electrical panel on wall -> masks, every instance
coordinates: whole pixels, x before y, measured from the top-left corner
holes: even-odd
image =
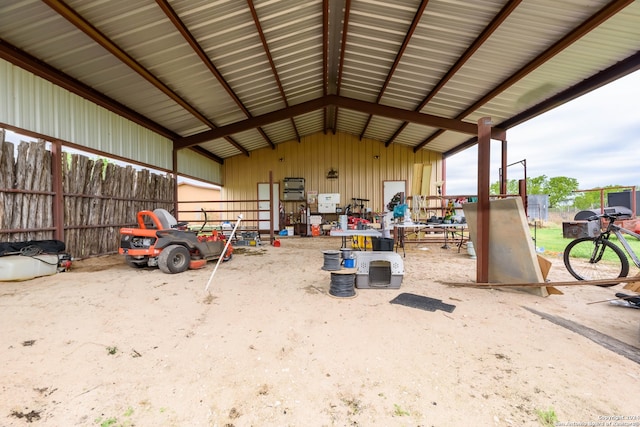
[[[305,201],[305,178],[297,178],[289,177],[284,179],[283,192],[283,200],[288,201]]]

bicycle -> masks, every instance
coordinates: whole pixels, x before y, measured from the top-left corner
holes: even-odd
[[[587,221],[599,220],[603,218],[609,222],[604,230],[597,237],[584,237],[575,239],[566,246],[563,257],[564,263],[570,274],[578,280],[590,280],[609,279],[613,277],[626,277],[629,272],[630,262],[621,248],[609,240],[611,234],[615,235],[624,249],[636,266],[640,267],[640,260],[631,247],[623,234],[628,234],[640,240],[640,234],[628,229],[623,228],[613,223],[617,217],[624,214],[607,212],[605,208],[605,213],[588,218]],[[600,285],[604,287],[614,286],[615,284]]]

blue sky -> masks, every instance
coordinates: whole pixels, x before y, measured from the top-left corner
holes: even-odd
[[[640,71],[629,75],[507,131],[508,149],[507,165],[526,159],[528,177],[546,176],[551,177],[564,176],[578,179],[580,189],[598,188],[609,185],[640,186]],[[446,193],[452,195],[477,193],[477,146],[447,158]],[[491,141],[491,184],[499,180],[501,141]],[[508,179],[523,179],[525,169],[518,164],[508,167],[507,174]]]

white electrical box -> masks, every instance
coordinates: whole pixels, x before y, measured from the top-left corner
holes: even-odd
[[[323,194],[319,194],[318,197],[318,203],[321,204],[321,203],[332,204],[336,205],[340,204],[340,194],[338,193],[325,193]],[[335,208],[334,211],[335,213]]]
[[[318,203],[318,212],[321,213],[336,213],[336,206],[338,206],[334,203]]]

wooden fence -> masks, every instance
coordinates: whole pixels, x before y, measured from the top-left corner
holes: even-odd
[[[56,201],[63,203],[64,227],[63,234],[67,252],[77,259],[117,252],[119,241],[119,227],[134,225],[138,210],[161,208],[174,211],[175,179],[171,174],[159,175],[144,169],[137,170],[130,166],[120,166],[105,159],[92,159],[81,154],[61,153],[61,167],[62,197],[58,197],[53,184],[56,180],[52,173],[52,154],[45,141],[31,142],[21,142],[16,149],[13,143],[5,141],[0,131],[2,146],[0,150],[0,228],[0,240],[10,242],[53,239],[56,231],[53,215]]]

